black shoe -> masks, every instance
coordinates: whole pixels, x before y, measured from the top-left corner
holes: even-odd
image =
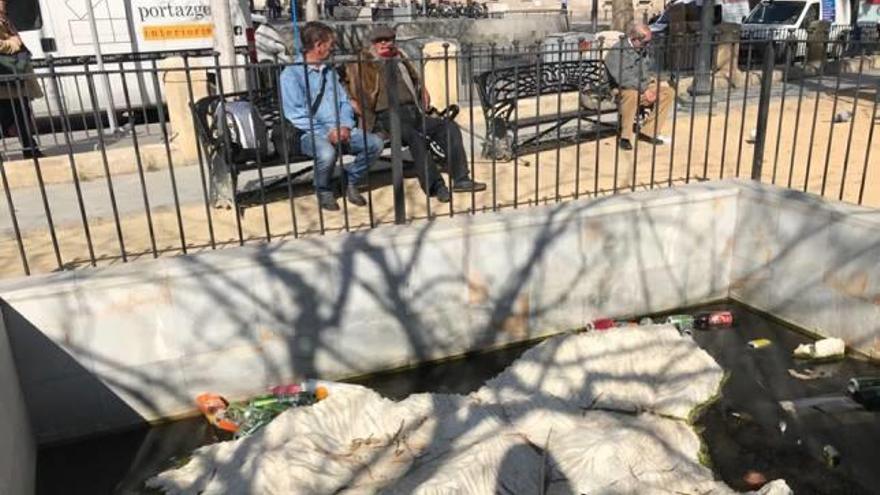
[[[454,181],[453,190],[455,192],[470,192],[472,191],[477,192],[485,190],[487,186],[485,183],[477,182],[469,178]]]
[[[439,182],[434,188],[433,193],[437,200],[443,203],[448,203],[451,198],[450,191],[443,182]]]
[[[353,204],[357,206],[362,207],[366,205],[367,201],[359,191],[356,185],[348,184],[346,191],[346,196],[348,201]]]
[[[319,192],[318,195],[319,204],[322,209],[329,211],[339,211],[340,208],[333,193],[324,191],[325,192]]]
[[[629,140],[621,138],[619,142],[619,148],[623,150],[632,150],[633,146]]]
[[[27,159],[38,158],[43,158],[45,155],[38,149],[26,149],[22,151],[23,158]]]
[[[666,144],[663,140],[658,138],[644,135],[643,135],[639,137],[641,140],[646,142],[649,144],[659,146]]]

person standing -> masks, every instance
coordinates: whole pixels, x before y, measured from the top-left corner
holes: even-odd
[[[665,142],[661,137],[668,114],[674,101],[675,92],[668,84],[662,83],[658,86],[652,76],[654,61],[646,49],[652,38],[651,30],[645,24],[636,24],[630,29],[627,37],[617,42],[609,51],[605,59],[605,63],[609,74],[619,89],[619,98],[620,148],[626,150],[633,149],[634,126],[637,112],[640,107],[652,108],[656,101],[657,107],[647,118],[641,128],[644,137],[650,143],[659,145]]]
[[[347,178],[346,198],[356,206],[366,206],[366,201],[357,188],[370,166],[380,154],[384,146],[383,139],[355,127],[354,112],[345,88],[340,82],[336,71],[326,63],[335,43],[335,33],[328,25],[312,21],[303,26],[301,36],[303,55],[296,57],[295,64],[285,68],[280,77],[284,117],[295,127],[294,131],[299,135],[300,151],[315,159],[314,182],[317,191],[320,207],[329,211],[338,211],[339,207],[331,186],[332,176],[337,157],[337,150],[355,155],[355,161],[343,170]]]
[[[30,53],[24,45],[15,27],[7,16],[6,0],[0,0],[0,77],[6,77],[6,81],[0,82],[0,128],[4,137],[13,135],[17,135],[21,143],[24,158],[43,157],[33,131],[33,118],[30,100],[44,96],[35,77],[22,77],[33,73],[30,63]]]
[[[450,201],[450,193],[442,177],[438,166],[427,151],[427,138],[437,144],[446,154],[453,191],[458,192],[482,191],[486,189],[486,184],[471,180],[460,128],[451,121],[426,115],[426,111],[430,108],[430,96],[419,80],[419,74],[410,62],[406,60],[396,46],[396,33],[391,27],[377,26],[370,34],[371,45],[364,49],[362,63],[353,62],[346,66],[347,82],[356,110],[362,117],[365,129],[389,134],[391,117],[388,93],[393,90],[397,93],[400,106],[401,140],[410,150],[421,186],[425,193],[443,202]],[[395,63],[398,71],[397,84],[395,88],[388,87],[384,74],[386,60]]]

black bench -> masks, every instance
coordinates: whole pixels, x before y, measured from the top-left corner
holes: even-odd
[[[617,125],[602,123],[600,119],[603,114],[617,112],[612,85],[603,60],[589,59],[583,60],[538,63],[498,69],[482,73],[474,77],[485,119],[486,135],[482,151],[485,158],[493,158],[506,161],[518,156],[555,147],[562,141],[564,145],[573,144],[592,138],[610,135],[616,132]],[[519,117],[515,109],[518,102],[525,99],[559,95],[570,92],[579,92],[578,110],[557,113],[557,98],[545,98],[541,100],[536,114],[525,118]],[[574,133],[562,132],[561,128],[569,123],[578,120],[588,121],[590,125]],[[520,129],[534,129],[532,133],[520,133]]]
[[[287,188],[288,183],[312,172],[312,158],[298,153],[298,150],[287,150],[287,161],[282,150],[273,151],[269,156],[257,156],[235,159],[226,140],[212,131],[215,114],[221,101],[231,102],[244,99],[252,103],[259,113],[266,128],[267,138],[271,135],[273,124],[279,121],[280,109],[276,90],[266,90],[207,96],[190,105],[194,117],[196,130],[209,167],[211,200],[215,207],[224,207],[229,208],[236,204],[242,207],[256,202],[267,194]],[[295,164],[300,164],[291,168],[290,174],[265,180],[255,187],[238,191],[238,180],[240,172]]]

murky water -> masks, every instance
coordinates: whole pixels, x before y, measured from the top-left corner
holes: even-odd
[[[771,479],[784,478],[797,493],[855,494],[880,492],[880,472],[876,454],[880,439],[880,413],[858,410],[821,412],[814,407],[799,407],[796,419],[782,409],[780,401],[822,397],[829,403],[839,402],[850,376],[880,375],[880,367],[853,359],[813,367],[792,360],[792,349],[809,339],[737,304],[721,304],[699,309],[732,309],[736,316],[736,328],[696,332],[694,339],[730,373],[719,400],[706,409],[697,421],[716,475],[735,489],[750,489],[743,476],[753,470]],[[144,493],[143,480],[182,461],[196,447],[222,439],[201,418],[194,418],[169,424],[40,449],[38,461],[37,494],[71,494]],[[467,393],[475,390],[521,355],[530,345],[523,345],[414,369],[377,375],[358,382],[389,398],[400,399],[418,392]],[[840,454],[840,465],[828,468],[821,453],[826,445],[832,445]],[[790,375],[789,368],[803,372],[807,367],[826,376],[813,380],[801,380]],[[768,338],[773,344],[760,350],[747,347],[749,339]]]

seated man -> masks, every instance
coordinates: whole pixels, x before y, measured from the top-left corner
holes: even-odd
[[[330,185],[337,156],[337,146],[341,151],[357,155],[354,162],[344,170],[347,180],[346,196],[351,203],[358,206],[366,206],[366,201],[358,190],[357,186],[366,173],[370,165],[380,154],[384,145],[382,138],[354,127],[354,113],[347,93],[339,81],[336,71],[323,63],[328,58],[335,43],[335,34],[331,28],[319,22],[309,22],[303,27],[301,36],[304,56],[297,56],[296,65],[285,67],[280,77],[284,117],[295,127],[294,132],[300,133],[300,147],[302,153],[315,158],[314,181],[318,196],[320,207],[330,211],[338,211],[339,207]]]
[[[661,83],[658,90],[657,83],[651,76],[654,70],[654,62],[646,48],[653,36],[647,25],[637,24],[630,29],[627,38],[619,41],[610,49],[605,61],[610,76],[619,88],[620,139],[619,148],[631,151],[634,132],[633,128],[639,107],[652,107],[657,102],[656,112],[651,112],[641,128],[643,132],[647,132],[646,140],[653,144],[664,144],[663,140],[657,137],[661,135],[675,96],[674,90],[665,83]]]
[[[391,117],[388,92],[396,91],[400,103],[401,137],[402,143],[409,147],[422,189],[430,196],[435,196],[440,202],[449,202],[450,193],[441,175],[438,166],[427,151],[426,138],[430,139],[443,149],[447,157],[452,185],[455,192],[483,191],[487,185],[470,179],[467,159],[460,130],[454,123],[445,119],[426,116],[426,111],[430,106],[430,95],[420,83],[418,72],[409,61],[399,58],[397,88],[389,88],[385,82],[385,70],[382,61],[401,55],[395,44],[395,32],[391,27],[379,26],[370,33],[371,46],[365,49],[361,66],[356,62],[348,64],[346,69],[349,92],[354,96],[353,104],[365,123],[364,128],[389,133]]]

